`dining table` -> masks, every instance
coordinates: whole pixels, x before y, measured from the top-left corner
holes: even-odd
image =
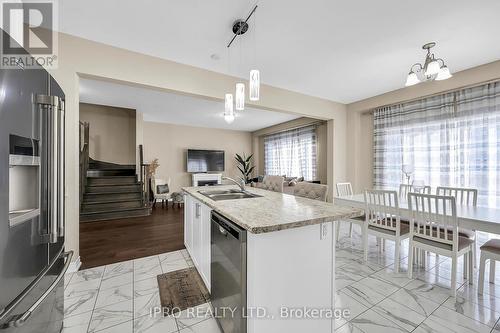
[[[485,232],[487,233],[500,234],[500,208],[481,206],[477,206],[457,205],[457,211],[458,227],[471,230]],[[352,194],[354,195],[338,196],[334,197],[334,204],[337,205],[365,209],[366,207],[364,198],[364,194]],[[411,211],[409,210],[407,201],[401,198],[398,201],[401,219],[402,218],[409,220],[411,217]]]

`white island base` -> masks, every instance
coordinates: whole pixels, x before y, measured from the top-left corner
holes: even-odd
[[[260,318],[248,317],[247,322],[248,333],[273,333],[277,332],[298,333],[310,332],[321,333],[334,332],[334,324],[333,313],[323,313],[323,319],[281,317],[280,313],[282,308],[290,311],[284,313],[290,314],[292,309],[297,310],[312,309],[333,311],[334,305],[334,285],[335,249],[333,222],[259,234],[247,233],[247,305],[249,309],[264,308],[269,316],[273,314],[274,318]],[[295,311],[295,315],[301,315],[300,311]]]

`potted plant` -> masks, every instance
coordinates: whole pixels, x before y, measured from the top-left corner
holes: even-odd
[[[238,163],[237,166],[242,175],[241,177],[245,182],[247,184],[251,182],[251,175],[255,167],[252,163],[253,154],[249,155],[247,158],[245,154],[242,156],[238,154],[235,154],[235,159]]]

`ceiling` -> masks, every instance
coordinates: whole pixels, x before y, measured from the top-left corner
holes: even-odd
[[[496,0],[431,0],[414,1],[386,0],[371,1],[361,0],[316,0],[300,1],[278,0],[260,0],[256,15],[256,25],[252,19],[249,32],[230,49],[230,68],[226,44],[230,39],[232,22],[238,18],[245,17],[255,1],[237,0],[167,0],[163,1],[149,0],[138,1],[110,0],[65,0],[59,2],[61,31],[111,45],[203,68],[246,78],[252,65],[260,69],[263,83],[344,103],[348,103],[397,89],[402,88],[411,64],[424,60],[423,43],[436,40],[435,54],[446,61],[451,71],[455,72],[500,59],[500,43],[496,42],[500,31],[500,1]]]
[[[237,111],[236,118],[232,124],[227,124],[223,119],[224,103],[220,101],[215,101],[139,87],[90,79],[80,79],[80,102],[134,109],[144,114],[144,120],[149,121],[169,123],[192,126],[247,131],[253,131],[298,118],[299,116],[288,114],[261,110],[253,108],[247,108],[241,112]]]

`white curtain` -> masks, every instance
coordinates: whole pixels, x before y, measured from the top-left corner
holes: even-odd
[[[286,131],[264,137],[264,153],[265,175],[285,175],[288,177],[304,177],[305,180],[316,180],[317,164],[317,149],[316,126],[309,126]]]
[[[422,180],[432,187],[440,186],[468,187],[478,189],[479,193],[478,204],[495,207],[500,203],[500,81],[447,94],[431,97],[421,100],[379,109],[374,111],[374,184],[376,188],[397,188],[403,180],[402,165],[407,164],[414,168],[412,179]]]

